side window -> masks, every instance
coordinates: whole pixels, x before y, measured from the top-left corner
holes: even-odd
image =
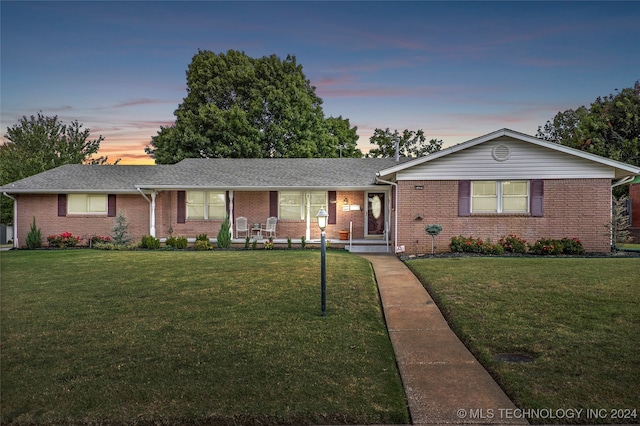
[[[108,198],[106,194],[67,194],[67,214],[107,214],[107,200]]]

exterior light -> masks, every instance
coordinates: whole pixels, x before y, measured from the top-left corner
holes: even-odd
[[[329,215],[325,210],[324,208],[321,208],[317,215],[318,226],[322,232],[324,232],[326,228],[327,224],[327,220]]]
[[[325,210],[324,208],[321,208],[317,215],[318,225],[321,231],[321,315],[324,316],[326,315],[326,235],[325,231],[329,214]]]

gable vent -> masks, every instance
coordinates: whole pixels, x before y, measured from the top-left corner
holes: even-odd
[[[492,151],[492,155],[495,160],[498,161],[506,161],[510,156],[510,148],[505,145],[502,144],[495,146]]]

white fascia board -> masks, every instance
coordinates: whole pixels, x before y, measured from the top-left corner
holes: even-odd
[[[40,189],[26,189],[2,189],[1,192],[5,192],[9,194],[139,194],[139,191],[135,189],[130,190],[116,189],[118,190],[112,189],[48,189],[44,190]]]
[[[339,191],[361,191],[374,189],[380,187],[380,184],[373,183],[368,186],[276,186],[267,186],[263,187],[253,186],[195,186],[173,185],[151,186],[135,186],[138,188],[149,191],[156,190],[223,190],[246,191],[308,191],[312,190],[330,191],[334,190]]]

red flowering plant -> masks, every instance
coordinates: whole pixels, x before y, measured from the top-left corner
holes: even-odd
[[[100,236],[96,235],[90,238],[90,240],[92,245],[93,245],[101,243],[110,243],[111,241],[111,237],[107,235],[108,236]]]
[[[77,236],[73,236],[71,232],[65,232],[58,235],[51,235],[47,237],[48,242],[50,247],[56,248],[60,248],[75,247],[80,242],[81,238]]]
[[[523,254],[527,252],[527,247],[526,240],[523,239],[514,234],[507,235],[509,236],[504,236],[499,240],[499,244],[503,247],[505,252],[512,253],[516,253]]]

